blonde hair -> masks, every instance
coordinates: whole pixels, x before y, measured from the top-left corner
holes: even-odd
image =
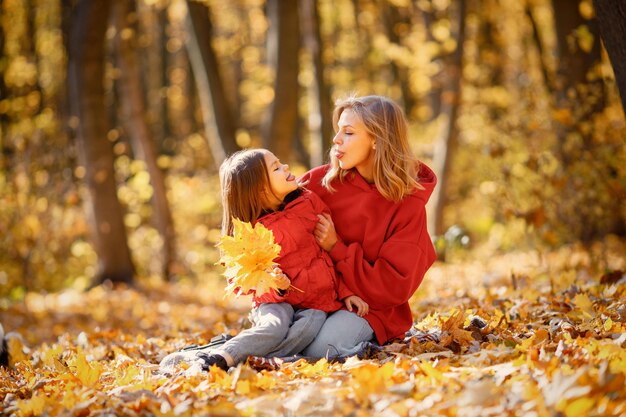
[[[219,173],[221,189],[221,197],[223,210],[222,223],[222,234],[233,235],[233,218],[246,222],[254,223],[262,214],[266,207],[264,197],[267,190],[271,190],[269,177],[264,157],[265,153],[263,149],[250,149],[236,152],[225,160],[220,167]]]
[[[394,101],[382,96],[368,96],[358,97],[352,96],[336,102],[333,114],[333,127],[338,131],[338,122],[343,111],[350,109],[361,119],[368,133],[375,141],[375,150],[373,176],[376,188],[385,199],[398,202],[418,189],[423,189],[416,178],[419,167],[419,163],[413,155],[408,142],[407,121],[401,108]],[[331,151],[330,162],[330,168],[322,180],[322,185],[330,191],[334,191],[331,184],[337,178],[342,182],[348,172],[340,167],[338,160]]]

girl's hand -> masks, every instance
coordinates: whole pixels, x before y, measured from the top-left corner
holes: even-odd
[[[280,268],[276,267],[271,271],[271,273],[274,277],[275,282],[278,289],[282,290],[286,290],[290,287],[291,283],[290,279],[284,274]]]
[[[360,317],[365,316],[369,311],[369,306],[364,300],[359,297],[355,295],[352,295],[347,297],[343,300],[345,304],[348,311],[352,312],[356,307],[356,314]]]
[[[335,229],[334,224],[331,217],[327,212],[322,214],[318,214],[319,221],[316,225],[314,232],[315,237],[320,247],[326,251],[331,251],[337,242],[338,238]]]

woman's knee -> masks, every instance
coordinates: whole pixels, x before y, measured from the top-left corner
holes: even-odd
[[[364,319],[351,312],[341,310],[330,315],[323,325],[313,342],[306,347],[303,353],[307,356],[316,357],[332,357],[339,356],[351,350],[361,342],[371,340],[374,334],[372,329],[368,322]]]

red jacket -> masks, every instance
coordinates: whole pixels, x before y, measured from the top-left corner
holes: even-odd
[[[380,194],[374,184],[367,183],[356,170],[346,176],[343,182],[336,180],[331,184],[335,191],[331,193],[321,185],[321,180],[328,169],[328,165],[315,168],[304,175],[300,181],[308,181],[307,188],[319,195],[331,210],[332,217],[339,240],[329,253],[335,264],[337,274],[347,287],[369,304],[369,312],[365,317],[375,332],[378,342],[382,344],[393,338],[400,337],[412,326],[413,319],[408,301],[420,284],[426,272],[437,258],[427,230],[425,206],[436,184],[436,176],[430,168],[422,164],[418,177],[420,183],[424,188],[398,202],[389,201]]]
[[[316,242],[313,232],[318,219],[317,214],[324,212],[329,212],[328,208],[318,196],[310,191],[304,189],[301,195],[286,205],[283,210],[268,214],[260,218],[259,222],[272,231],[275,237],[275,241],[281,246],[281,251],[277,261],[282,271],[290,278],[293,288],[288,289],[283,297],[273,292],[252,298],[255,304],[266,302],[286,302],[298,308],[312,308],[330,312],[340,309],[343,304],[339,300],[352,294],[345,286],[340,288],[334,269],[333,263],[329,256]]]

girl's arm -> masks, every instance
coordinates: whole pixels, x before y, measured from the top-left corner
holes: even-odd
[[[346,244],[338,237],[330,217],[323,216],[315,230],[319,245],[328,250],[345,285],[368,304],[371,309],[380,310],[392,308],[406,303],[419,286],[425,274],[436,258],[435,252],[426,229],[426,219],[425,210],[423,206],[416,212],[405,214],[404,218],[395,218],[389,228],[390,232],[380,248],[377,258],[371,261],[365,259],[362,245],[357,242]]]

